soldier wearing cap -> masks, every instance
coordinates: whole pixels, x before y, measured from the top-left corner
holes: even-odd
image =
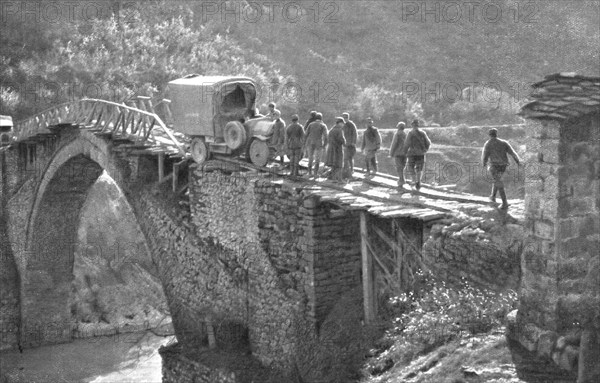
[[[404,131],[405,127],[405,123],[400,121],[397,125],[397,130],[394,135],[393,138],[389,153],[390,157],[394,159],[399,179],[398,182],[398,186],[401,187],[404,185],[405,181],[404,174],[404,170],[406,163],[406,152],[404,147],[404,143],[407,135]]]
[[[364,133],[361,149],[365,157],[366,173],[367,177],[371,175],[371,168],[373,171],[373,175],[378,171],[376,153],[380,149],[381,145],[381,136],[377,128],[373,126],[373,121],[370,116],[367,120],[367,127]]]
[[[345,122],[343,117],[336,117],[336,123],[329,133],[328,138],[328,162],[331,166],[332,170],[329,178],[337,182],[342,182],[342,169],[344,161],[344,157],[343,148],[346,143],[343,131],[344,124]]]
[[[308,125],[305,136],[305,141],[303,149],[308,158],[308,172],[309,178],[313,173],[313,159],[315,163],[314,170],[314,176],[316,177],[318,173],[322,151],[327,144],[327,137],[328,133],[327,126],[322,121],[322,113],[316,113],[316,120]]]
[[[308,125],[316,120],[317,113],[316,111],[312,111],[311,110],[310,115],[309,119],[306,122],[304,126],[304,130],[306,131],[308,127]]]
[[[299,116],[295,113],[292,117],[292,122],[286,129],[286,145],[289,158],[290,156],[291,170],[291,176],[299,176],[298,170],[299,164],[301,157],[302,148],[304,139],[304,130],[302,126],[298,123]]]
[[[276,150],[275,156],[280,156],[280,162],[283,163],[284,162],[285,146],[285,130],[285,121],[281,119],[281,112],[275,108],[272,113],[271,117],[274,122],[273,129],[273,135],[271,139],[271,144]]]
[[[415,119],[412,123],[412,130],[407,135],[403,149],[407,156],[407,162],[408,172],[411,176],[413,184],[418,191],[421,185],[422,172],[425,162],[425,155],[429,148],[430,148],[431,142],[427,135],[424,131],[419,129],[419,122]]]
[[[267,114],[266,113],[266,117],[272,117],[274,112],[275,112],[276,108],[276,103],[272,102],[271,101],[268,105],[269,110]]]
[[[357,134],[357,130],[356,126],[353,121],[349,119],[350,117],[349,112],[344,112],[342,115],[344,122],[343,132],[346,143],[344,147],[344,159],[343,176],[347,178],[352,178],[353,172],[354,158],[356,151]]]
[[[496,202],[496,194],[499,193],[502,200],[502,209],[506,209],[509,205],[507,199],[503,183],[501,179],[503,174],[509,164],[507,154],[510,154],[517,165],[520,165],[520,159],[509,143],[507,141],[497,138],[497,129],[493,128],[488,131],[490,138],[484,145],[482,153],[482,161],[484,168],[489,164],[488,170],[493,180],[492,192],[489,198],[491,202]]]

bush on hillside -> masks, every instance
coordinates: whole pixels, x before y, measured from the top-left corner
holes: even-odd
[[[365,372],[371,375],[377,375],[387,370],[397,363],[406,364],[421,355],[454,339],[487,332],[502,325],[506,314],[516,307],[517,293],[511,290],[501,293],[474,287],[465,280],[458,287],[450,286],[443,281],[437,280],[430,274],[419,271],[414,291],[389,299],[388,310],[392,324],[381,342],[384,349],[365,364]]]

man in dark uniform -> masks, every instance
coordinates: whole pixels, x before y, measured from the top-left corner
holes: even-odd
[[[408,172],[411,176],[413,184],[418,191],[421,185],[422,172],[425,164],[425,155],[430,148],[431,142],[427,135],[424,131],[419,129],[419,122],[415,119],[412,123],[412,130],[407,135],[404,146],[404,151],[407,156],[407,162]]]
[[[381,146],[381,136],[377,128],[373,126],[373,121],[370,116],[367,120],[367,127],[363,135],[363,139],[362,143],[361,150],[365,157],[366,173],[367,177],[371,176],[371,168],[374,174],[373,175],[377,174],[378,166],[376,155]]]
[[[327,126],[322,121],[322,114],[317,112],[316,120],[309,124],[307,128],[305,137],[304,150],[308,158],[308,172],[309,178],[313,173],[313,158],[315,162],[314,171],[314,176],[317,177],[319,168],[322,151],[327,144],[327,139],[328,133]]]
[[[328,152],[329,162],[332,169],[330,178],[336,182],[342,182],[342,170],[344,159],[343,148],[346,142],[343,134],[344,118],[340,117],[337,117],[335,126],[330,130],[328,137]]]
[[[404,174],[404,170],[406,163],[406,152],[404,147],[404,143],[407,135],[404,131],[405,127],[405,123],[400,121],[397,125],[397,130],[394,135],[393,138],[389,153],[390,157],[394,159],[399,179],[398,182],[398,187],[402,187],[405,182]]]
[[[503,174],[509,164],[507,154],[511,155],[518,166],[520,163],[520,159],[508,142],[497,138],[497,129],[493,128],[488,131],[490,138],[484,145],[482,153],[482,161],[484,168],[489,164],[488,170],[493,180],[492,192],[489,198],[492,202],[496,203],[496,194],[499,193],[502,200],[501,208],[505,209],[509,207],[507,200],[504,185],[501,179]]]
[[[343,177],[352,179],[353,173],[354,157],[356,152],[357,132],[357,128],[353,121],[349,119],[349,113],[346,112],[342,114],[344,121],[343,131],[346,142],[344,149],[344,158]]]
[[[286,129],[286,145],[291,165],[291,176],[299,176],[298,171],[299,163],[301,156],[302,147],[304,139],[304,131],[302,126],[298,122],[299,118],[297,114],[292,115],[292,122]]]

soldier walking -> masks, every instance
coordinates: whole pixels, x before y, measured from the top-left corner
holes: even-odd
[[[322,113],[316,113],[316,120],[312,122],[308,125],[305,137],[304,152],[307,153],[308,161],[308,176],[310,177],[314,174],[316,178],[319,169],[322,152],[327,143],[328,130],[326,125],[322,121]],[[315,164],[313,173],[313,159]]]
[[[431,142],[426,133],[419,129],[419,125],[418,120],[414,119],[412,123],[412,130],[407,135],[404,146],[407,158],[408,173],[411,175],[412,183],[418,191],[420,189],[421,183],[422,172],[425,162],[425,153],[430,149]]]
[[[397,125],[397,130],[394,135],[393,138],[389,153],[390,157],[394,159],[399,179],[398,182],[398,187],[400,188],[404,185],[405,181],[404,174],[404,170],[406,163],[406,153],[404,145],[406,139],[405,126],[405,122],[399,122]]]
[[[286,145],[290,159],[291,165],[291,176],[299,176],[298,170],[301,155],[304,138],[304,130],[302,126],[298,123],[299,116],[295,113],[292,117],[292,122],[286,129]]]
[[[493,180],[492,192],[489,198],[491,202],[496,203],[496,196],[498,192],[502,200],[501,208],[505,209],[509,207],[503,183],[501,179],[509,164],[507,154],[510,154],[518,166],[520,163],[520,159],[509,143],[507,141],[497,138],[497,129],[491,128],[488,133],[490,138],[484,145],[482,155],[482,161],[484,168],[489,164],[488,170]]]
[[[356,151],[357,134],[357,130],[356,126],[353,121],[349,119],[350,117],[349,113],[345,112],[342,116],[344,120],[343,132],[346,142],[344,148],[344,158],[343,177],[346,178],[352,179],[353,173],[354,158]]]
[[[376,155],[381,146],[381,136],[377,128],[373,126],[373,120],[369,117],[367,120],[367,127],[364,133],[363,142],[362,140],[361,150],[365,156],[366,170],[366,175],[369,176],[371,175],[371,168],[373,171],[373,175],[377,173],[378,167]]]

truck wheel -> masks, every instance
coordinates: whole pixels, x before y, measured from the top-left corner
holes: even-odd
[[[226,144],[230,149],[235,150],[241,147],[245,144],[246,140],[246,132],[244,126],[238,121],[230,121],[224,126],[223,132],[224,140]]]
[[[190,150],[192,157],[197,164],[202,165],[209,157],[209,150],[207,145],[202,137],[197,137],[192,139]]]
[[[269,156],[269,148],[266,142],[255,138],[250,145],[249,152],[250,161],[255,165],[260,167],[265,166],[268,160]]]

